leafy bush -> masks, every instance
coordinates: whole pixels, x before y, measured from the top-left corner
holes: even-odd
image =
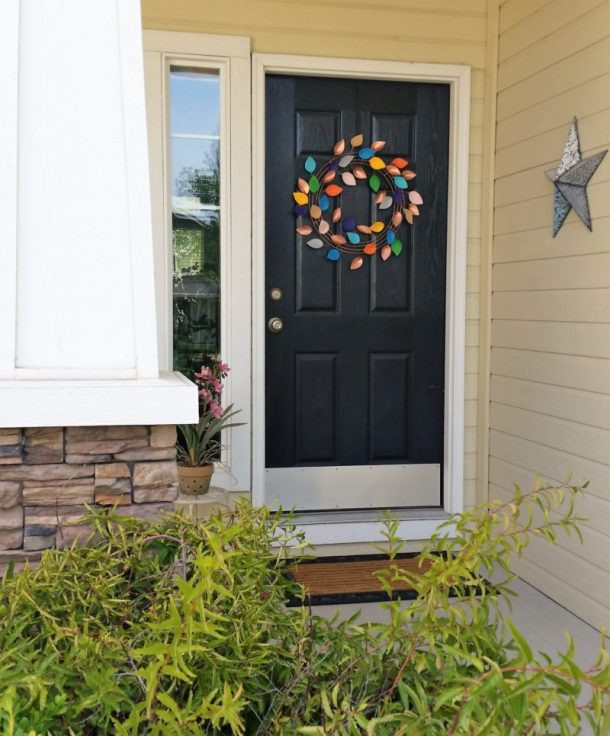
[[[174,515],[152,525],[102,512],[90,516],[99,539],[91,546],[46,552],[39,569],[5,575],[0,585],[0,733],[9,736],[112,734],[127,736],[165,734],[390,735],[579,733],[582,718],[588,720],[597,734],[609,732],[610,671],[603,641],[598,662],[585,672],[574,663],[572,643],[556,661],[535,654],[515,626],[498,612],[499,597],[510,596],[510,555],[521,551],[533,535],[554,540],[557,532],[577,529],[572,503],[578,488],[541,487],[506,504],[495,503],[452,518],[421,554],[432,566],[417,577],[394,566],[380,574],[387,591],[407,578],[419,595],[410,606],[387,602],[388,623],[364,625],[353,619],[340,623],[313,616],[306,606],[286,610],[284,600],[296,587],[285,575],[284,558],[287,544],[302,548],[302,540],[280,516],[242,504],[233,516],[217,515],[205,525]],[[389,554],[392,558],[401,550],[394,521],[386,521]],[[493,574],[505,578],[492,586],[485,580]],[[460,593],[460,603],[448,595],[451,587]]]

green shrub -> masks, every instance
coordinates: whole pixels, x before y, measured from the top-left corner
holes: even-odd
[[[151,525],[106,513],[91,514],[99,539],[91,546],[46,552],[40,567],[14,576],[7,572],[0,585],[0,733],[6,736],[113,734],[124,736],[164,734],[353,735],[576,734],[585,718],[597,734],[609,733],[610,671],[603,641],[598,662],[585,672],[574,663],[572,643],[558,660],[535,654],[514,625],[498,613],[499,597],[510,596],[509,558],[537,534],[553,541],[557,532],[577,529],[572,503],[578,488],[540,487],[508,504],[494,504],[454,517],[426,547],[421,556],[431,562],[430,570],[416,577],[393,566],[381,576],[387,590],[407,578],[419,595],[412,605],[385,603],[389,623],[364,625],[353,619],[340,623],[313,616],[307,608],[285,609],[284,600],[296,587],[285,575],[284,559],[287,545],[303,548],[302,539],[277,515],[242,504],[233,516],[217,515],[204,525],[176,515]],[[390,557],[401,551],[394,520],[385,522]],[[485,581],[492,573],[505,579],[493,586]],[[448,595],[452,587],[460,593],[460,603]]]

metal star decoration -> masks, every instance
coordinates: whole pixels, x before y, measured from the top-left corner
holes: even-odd
[[[607,149],[582,160],[577,122],[574,118],[558,169],[550,169],[544,173],[554,184],[553,237],[557,235],[571,209],[573,209],[588,229],[592,230],[591,216],[586,188],[587,184],[606,155]]]

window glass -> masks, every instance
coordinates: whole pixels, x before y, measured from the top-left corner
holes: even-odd
[[[194,68],[171,66],[170,71],[170,136],[173,263],[173,341],[174,369],[190,374],[194,368],[201,365],[201,355],[220,353],[220,188],[219,152],[220,136],[219,76],[217,72]]]

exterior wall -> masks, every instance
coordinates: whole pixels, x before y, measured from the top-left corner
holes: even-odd
[[[595,0],[506,0],[500,4],[493,269],[490,438],[490,497],[505,498],[514,482],[529,489],[535,472],[561,482],[571,469],[574,480],[591,480],[578,511],[589,520],[583,524],[584,544],[564,538],[557,549],[533,543],[519,571],[525,579],[596,626],[610,624],[610,388],[610,158],[603,162],[588,187],[594,230],[591,234],[572,211],[556,238],[552,239],[552,186],[543,173],[559,162],[573,116],[577,115],[584,157],[610,147],[610,2]]]
[[[80,521],[86,506],[119,506],[120,513],[145,518],[153,518],[165,510],[172,510],[178,489],[175,425],[135,426],[0,429],[0,564],[15,555],[7,550],[38,551],[50,547],[71,545],[78,537],[89,534],[89,528]]]
[[[374,7],[366,0],[353,0],[349,3],[323,0],[237,0],[231,3],[221,3],[214,0],[176,0],[170,4],[163,0],[143,0],[143,27],[149,29],[240,35],[251,37],[253,52],[442,63],[467,64],[472,67],[472,93],[470,147],[466,376],[465,439],[465,504],[470,505],[476,502],[477,419],[479,306],[479,271],[481,240],[481,191],[484,166],[483,147],[483,124],[485,113],[485,79],[487,24],[487,0],[461,0],[458,9],[452,0],[393,0]],[[479,492],[478,501],[485,496]]]

